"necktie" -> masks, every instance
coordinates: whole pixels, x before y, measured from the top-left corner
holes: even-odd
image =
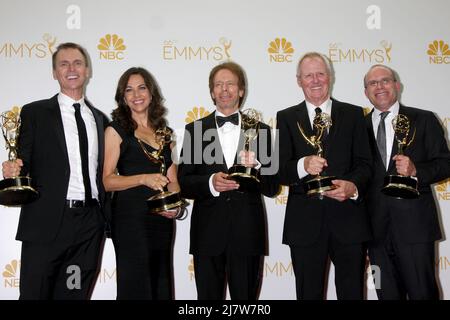
[[[230,122],[234,124],[234,125],[238,125],[239,123],[239,117],[238,113],[235,113],[227,117],[217,116],[216,117],[216,121],[219,128],[223,126],[226,122]]]
[[[85,192],[85,200],[89,202],[92,198],[91,186],[90,182],[88,160],[88,139],[85,124],[82,118],[80,110],[80,103],[76,103],[72,105],[75,109],[75,116],[78,132],[79,144],[81,159],[83,180]]]
[[[325,127],[323,132],[321,141],[325,141],[326,138],[328,134],[328,129],[326,128]],[[322,112],[322,111],[320,107],[316,107],[318,108],[315,108],[316,116],[321,114]],[[319,134],[318,129],[319,128],[314,128],[315,134],[317,135]]]
[[[386,169],[386,159],[387,155],[386,150],[386,134],[385,119],[389,113],[389,111],[385,112],[380,113],[380,122],[378,126],[377,135],[377,143],[378,147],[383,163]]]

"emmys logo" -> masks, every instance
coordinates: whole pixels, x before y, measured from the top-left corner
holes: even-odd
[[[341,43],[331,43],[329,47],[329,51],[328,56],[330,60],[334,63],[348,62],[349,63],[391,63],[391,56],[392,44],[384,40],[380,42],[381,48],[342,48]]]
[[[114,270],[109,270],[105,268],[100,271],[97,279],[97,283],[100,284],[104,284],[110,281],[112,281],[116,282],[116,268],[112,269]]]
[[[107,34],[102,38],[101,38],[97,47],[100,52],[100,59],[111,60],[124,60],[124,53],[123,51],[127,48],[124,44],[123,38],[121,38],[116,34]]]
[[[190,259],[189,266],[188,264],[189,280],[192,281],[193,281],[195,276],[194,268],[193,259]]]
[[[193,107],[192,110],[191,110],[187,112],[187,116],[185,119],[186,124],[190,123],[207,116],[211,113],[203,107],[201,106],[197,107]]]
[[[270,59],[270,62],[292,62],[292,54],[294,53],[294,49],[292,46],[291,42],[288,41],[284,38],[276,38],[276,39],[270,42],[268,50],[269,55]]]
[[[450,193],[449,189],[450,183],[450,179],[447,179],[437,184],[435,187],[437,194],[438,200],[450,200]]]
[[[273,263],[269,262],[265,262],[264,265],[264,277],[274,276],[278,278],[286,276],[290,276],[292,277],[294,275],[293,270],[292,262],[286,263],[287,262],[277,261]]]
[[[19,272],[20,265],[20,261],[16,260],[12,260],[9,264],[6,265],[4,270],[2,274],[4,278],[4,287],[7,288],[18,288],[19,286],[20,278],[18,274]]]
[[[285,205],[287,204],[288,196],[288,192],[289,188],[286,186],[282,185],[281,187],[281,191],[280,192],[275,199],[275,204],[278,205]]]
[[[231,59],[230,49],[233,42],[223,37],[219,39],[219,44],[214,45],[210,46],[181,46],[177,45],[176,41],[169,40],[164,42],[163,47],[163,60],[185,60],[189,61],[193,60],[204,61],[218,61],[227,60]]]
[[[428,48],[427,53],[429,56],[429,63],[432,64],[450,64],[450,52],[449,45],[442,40],[436,40],[429,44]]]
[[[56,42],[56,38],[49,34],[45,33],[42,38],[43,41],[33,42],[13,43],[9,42],[0,44],[0,56],[7,58],[37,58],[42,59],[52,55],[54,53],[54,49]]]
[[[447,271],[447,269],[450,269],[450,261],[448,257],[446,256],[441,256],[436,262],[436,267],[441,271]]]

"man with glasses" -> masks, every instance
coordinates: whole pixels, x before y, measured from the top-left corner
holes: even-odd
[[[316,52],[306,53],[300,60],[297,69],[297,82],[304,94],[305,101],[277,113],[277,126],[279,130],[280,183],[290,186],[284,226],[283,243],[290,246],[293,268],[295,272],[297,299],[323,299],[328,259],[330,257],[335,267],[335,282],[338,299],[363,300],[364,271],[366,254],[364,242],[370,239],[370,229],[362,198],[371,173],[372,162],[362,108],[330,98],[333,75],[330,62],[326,56]],[[331,115],[332,124],[323,140],[323,157],[317,155],[317,150],[309,145],[299,131],[300,125],[308,137],[313,135],[313,120],[320,111]],[[320,173],[336,177],[332,182],[336,188],[316,197],[308,197],[305,183]]]
[[[439,294],[435,276],[435,241],[441,239],[441,234],[436,207],[432,193],[431,185],[450,176],[450,155],[442,126],[432,112],[404,106],[398,102],[401,85],[395,72],[389,67],[382,65],[373,65],[364,77],[365,94],[375,108],[366,116],[366,120],[371,148],[374,160],[374,172],[367,195],[367,201],[373,232],[373,239],[369,245],[369,255],[371,264],[379,267],[381,279],[380,283],[376,285],[378,298],[383,300],[416,299],[439,299]],[[414,177],[418,182],[419,197],[415,199],[399,199],[385,195],[381,191],[385,176],[393,174]],[[415,137],[410,146],[406,148],[403,155],[396,154],[398,149],[392,124],[392,119],[399,114],[405,115],[410,121],[410,130],[415,130]]]

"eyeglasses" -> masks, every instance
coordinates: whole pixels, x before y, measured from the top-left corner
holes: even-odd
[[[368,87],[374,88],[378,87],[379,84],[383,86],[387,86],[396,81],[395,79],[389,78],[384,78],[380,80],[379,81],[375,80],[368,81],[366,85],[366,89]]]

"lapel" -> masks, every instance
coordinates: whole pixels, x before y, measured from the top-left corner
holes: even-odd
[[[306,103],[307,102],[303,101],[295,108],[295,115],[292,119],[296,122],[294,131],[295,130],[297,131],[301,141],[311,150],[310,154],[316,154],[317,150],[312,147],[302,136],[299,129],[298,128],[297,123],[299,124],[307,137],[310,138],[314,133],[311,125],[311,121],[308,114]]]
[[[63,125],[61,112],[60,107],[58,101],[58,93],[50,99],[49,107],[51,112],[50,113],[51,120],[50,123],[54,123],[55,134],[57,142],[63,151],[64,160],[68,165],[69,161]]]
[[[330,98],[332,102],[331,113],[332,124],[329,130],[329,132],[328,136],[324,142],[324,150],[327,149],[329,153],[329,151],[330,147],[334,145],[331,143],[334,139],[338,131],[338,129],[342,122],[343,122],[342,117],[342,109],[340,106],[341,103],[333,98]]]
[[[391,159],[398,153],[398,145],[394,132],[393,142],[391,151],[391,155],[389,161],[388,169],[387,172],[391,173],[395,173],[396,171],[395,161]],[[400,106],[399,113],[400,114],[402,113],[402,109]],[[392,126],[392,124],[391,123],[387,124]]]
[[[93,114],[96,124],[98,140],[98,158],[99,168],[101,163],[103,163],[104,145],[104,123],[103,118],[97,111],[90,103],[86,98],[84,101]]]
[[[202,135],[208,130],[213,130],[214,132],[211,138],[211,141],[204,141],[202,136],[202,144],[203,144],[202,151],[209,145],[214,144],[213,152],[219,155],[214,154],[211,156],[215,157],[217,156],[221,158],[221,164],[216,164],[217,166],[221,166],[223,172],[227,173],[228,170],[224,156],[223,151],[218,134],[215,118],[215,111],[208,116],[202,119],[203,123],[203,131]]]
[[[367,114],[365,118],[368,132],[369,140],[370,145],[372,150],[372,153],[377,155],[377,161],[382,161],[381,156],[379,152],[376,140],[374,133],[372,118],[373,117],[374,107],[369,114]]]
[[[296,109],[295,107],[296,113],[296,120],[303,130],[305,134],[309,137],[313,135],[314,133],[311,125],[312,119],[310,119],[308,113],[306,103],[304,100],[303,102],[298,105]]]

